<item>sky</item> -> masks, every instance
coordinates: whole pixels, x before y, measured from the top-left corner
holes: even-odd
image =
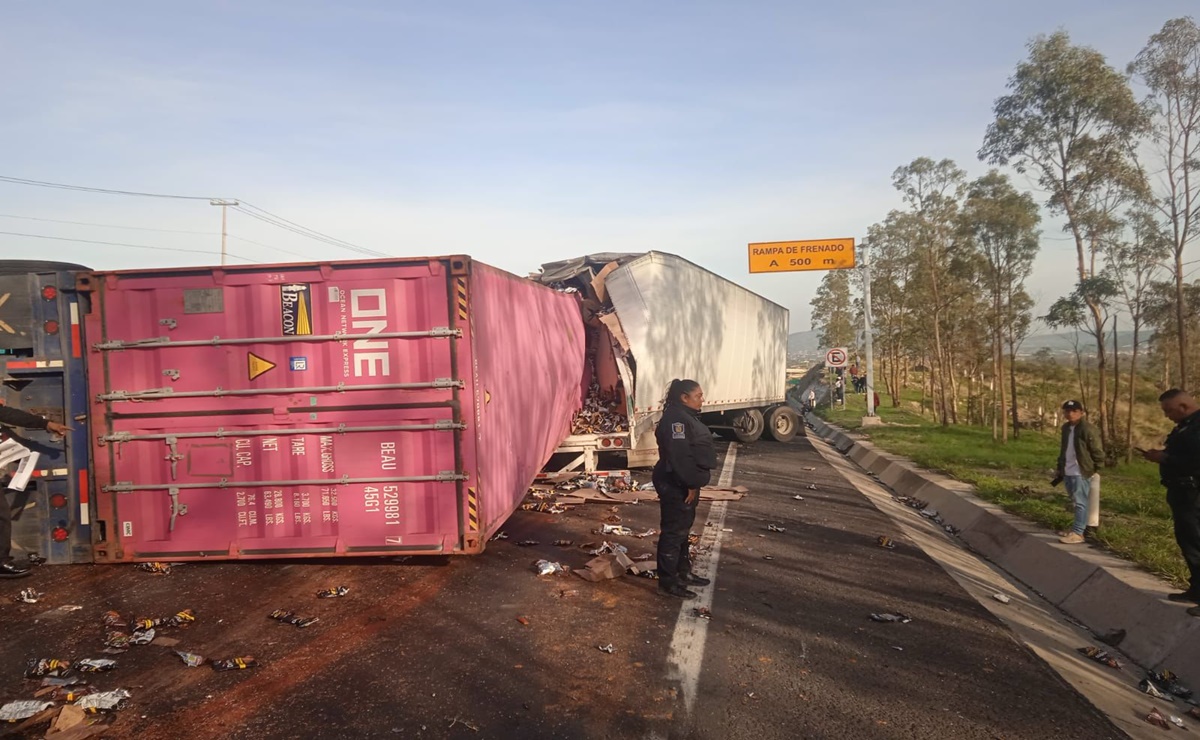
[[[1122,69],[1166,20],[1196,12],[1195,0],[927,0],[832,3],[769,1],[558,2],[523,0],[456,2],[249,0],[196,3],[0,0],[0,176],[121,190],[241,199],[280,217],[366,249],[402,257],[459,253],[523,275],[546,262],[598,251],[665,251],[683,256],[791,309],[793,332],[810,329],[810,305],[822,273],[750,275],[746,263],[748,242],[862,236],[900,202],[890,174],[917,157],[952,158],[974,178],[988,170],[975,156],[997,99],[1033,36],[1063,29]],[[142,198],[0,184],[0,259],[58,259],[102,270],[213,264],[219,260],[221,211],[203,200]],[[230,263],[357,259],[364,255],[286,231],[232,210],[228,214]],[[1042,311],[1064,292],[1074,253],[1055,222],[1048,222],[1030,288]]]

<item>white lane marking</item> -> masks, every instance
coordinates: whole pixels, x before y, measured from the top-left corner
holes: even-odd
[[[691,587],[699,594],[698,598],[684,601],[678,617],[667,661],[667,676],[670,681],[679,681],[687,713],[691,713],[697,696],[709,622],[694,615],[693,611],[698,608],[712,608],[727,502],[719,501],[712,504],[698,547],[700,553],[693,565],[693,573],[711,579],[712,583],[704,587]],[[718,482],[718,486],[727,487],[731,485],[737,454],[737,443],[730,443]]]

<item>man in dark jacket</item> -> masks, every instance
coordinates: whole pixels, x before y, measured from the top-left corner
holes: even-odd
[[[1185,592],[1168,594],[1170,600],[1200,604],[1200,406],[1192,396],[1180,389],[1170,389],[1162,394],[1159,399],[1164,415],[1177,424],[1166,440],[1165,449],[1149,450],[1136,449],[1145,459],[1159,464],[1160,478],[1167,492],[1167,500],[1172,512],[1175,536],[1190,573],[1189,587]],[[1200,617],[1200,607],[1192,607],[1187,613]]]
[[[657,552],[657,568],[660,594],[689,599],[698,595],[686,585],[708,585],[710,580],[691,574],[689,534],[695,519],[700,489],[710,482],[712,469],[716,467],[716,454],[711,433],[699,418],[703,400],[703,391],[695,380],[674,380],[668,392],[665,409],[656,430],[660,458],[654,469],[652,481],[660,501],[661,529]]]
[[[0,578],[17,578],[26,576],[30,574],[29,568],[16,566],[11,560],[12,514],[11,507],[3,489],[0,489]],[[55,434],[64,435],[71,429],[66,426],[26,412],[22,410],[0,405],[0,438],[8,438],[5,427],[20,427],[39,430],[47,430]]]
[[[1069,400],[1062,405],[1066,422],[1062,428],[1060,451],[1057,463],[1057,481],[1064,481],[1068,493],[1072,498],[1074,510],[1074,522],[1072,528],[1060,537],[1060,542],[1067,544],[1082,544],[1085,540],[1084,535],[1088,521],[1090,479],[1104,459],[1104,452],[1099,433],[1084,417],[1083,405],[1079,401]]]

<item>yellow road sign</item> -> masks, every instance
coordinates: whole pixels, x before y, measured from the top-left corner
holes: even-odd
[[[749,273],[757,273],[820,270],[851,268],[855,266],[855,246],[853,238],[839,238],[837,239],[749,243]]]

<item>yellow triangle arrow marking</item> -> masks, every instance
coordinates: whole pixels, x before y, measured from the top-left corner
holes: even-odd
[[[249,379],[254,380],[260,376],[276,367],[276,364],[258,356],[252,352],[248,354],[248,367]]]

